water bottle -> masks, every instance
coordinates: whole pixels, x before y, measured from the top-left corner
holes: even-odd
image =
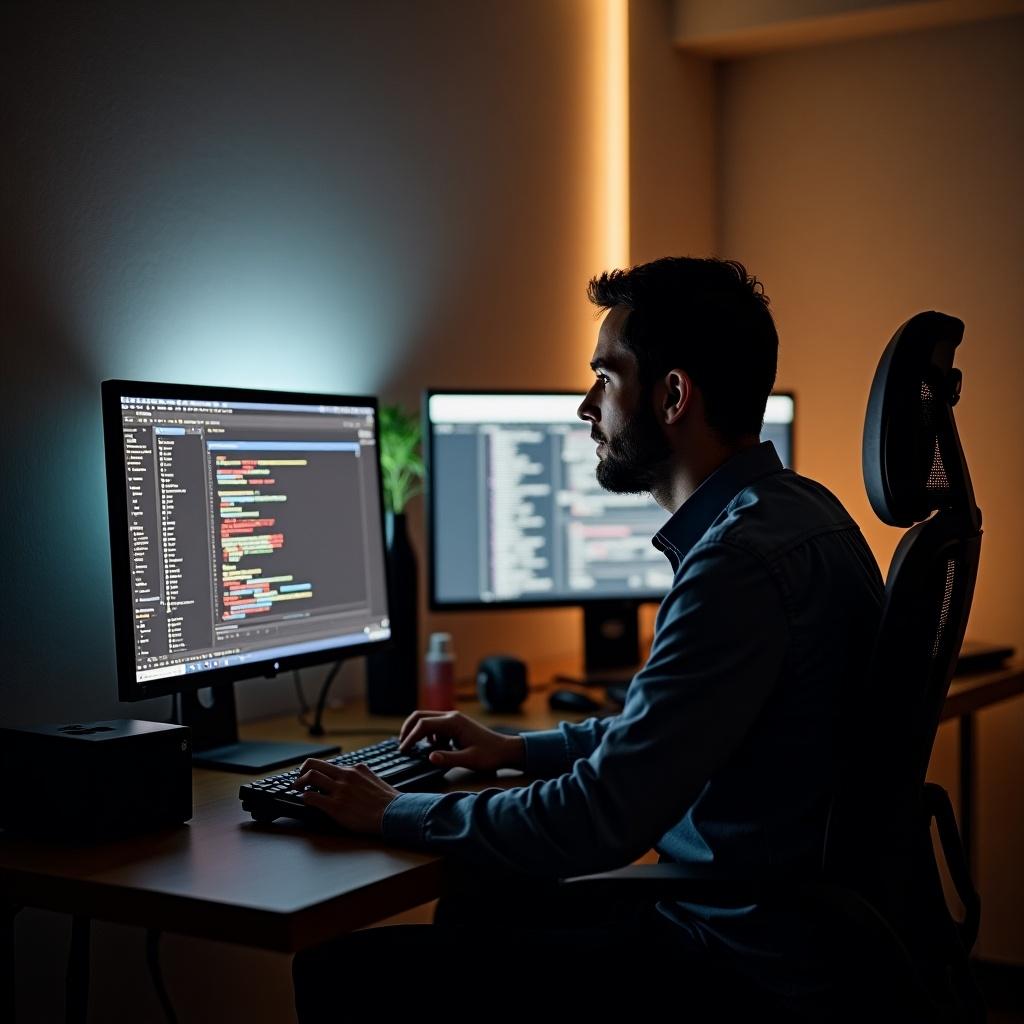
[[[452,647],[452,638],[450,633],[435,632],[430,635],[425,667],[423,707],[428,710],[455,710],[455,659]]]

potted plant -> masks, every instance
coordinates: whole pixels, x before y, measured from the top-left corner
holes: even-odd
[[[418,571],[415,553],[409,540],[405,511],[410,500],[422,491],[424,472],[419,419],[398,405],[385,405],[379,410],[380,457],[386,521],[388,583],[392,639],[386,648],[367,657],[367,708],[371,714],[406,715],[417,707],[419,660],[418,599]]]
[[[403,515],[407,503],[422,491],[424,468],[421,449],[421,427],[419,419],[396,405],[382,406],[379,413],[382,481],[386,511],[393,515]]]

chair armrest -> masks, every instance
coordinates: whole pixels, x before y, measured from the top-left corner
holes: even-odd
[[[948,794],[939,784],[926,783],[924,787],[924,810],[935,820],[939,835],[940,845],[954,889],[964,908],[964,921],[954,923],[965,949],[969,953],[976,942],[980,924],[980,898],[972,882],[960,834]]]
[[[781,902],[791,907],[801,907],[813,915],[849,949],[873,948],[876,960],[898,966],[900,972],[915,974],[911,958],[901,939],[875,907],[853,890],[831,882],[812,878],[787,876],[741,879],[722,876],[721,869],[710,866],[660,863],[656,864],[636,864],[612,871],[562,879],[560,883],[602,898],[630,901],[656,902],[661,900],[676,901],[720,908],[738,908],[756,903]]]
[[[710,866],[662,863],[632,865],[612,871],[562,879],[560,883],[607,899],[652,901],[669,900],[730,909],[775,899],[808,910],[825,928],[818,938],[840,952],[835,961],[846,966],[854,983],[864,969],[864,958],[869,956],[874,972],[900,988],[911,1005],[928,1013],[920,1019],[937,1020],[941,1007],[934,1000],[902,940],[875,907],[852,889],[821,879],[786,877],[740,879],[723,877],[720,870]]]
[[[611,871],[562,879],[560,883],[573,889],[612,899],[652,902],[660,900],[687,902],[719,907],[741,907],[763,901],[781,893],[791,891],[793,882],[786,879],[740,879],[722,876],[721,869],[709,866],[660,863],[632,865]]]
[[[708,865],[659,863],[655,864],[635,864],[611,871],[561,879],[560,884],[573,887],[577,893],[585,886],[587,892],[613,899],[652,902],[662,900],[686,902],[715,907],[732,908],[779,900],[790,906],[799,906],[831,915],[838,919],[857,924],[866,931],[884,932],[896,938],[889,924],[870,903],[853,890],[831,882],[814,878],[779,875],[768,878],[724,876],[720,868]]]

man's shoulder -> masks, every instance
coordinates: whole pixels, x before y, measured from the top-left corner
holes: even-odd
[[[797,545],[828,534],[845,531],[859,532],[857,525],[836,496],[819,482],[787,469],[761,478],[739,491],[711,525],[701,541],[701,545],[710,544],[739,548],[768,561],[772,561]]]

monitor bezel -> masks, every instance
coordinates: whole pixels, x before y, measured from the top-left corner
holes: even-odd
[[[131,587],[126,478],[124,460],[121,397],[246,401],[319,405],[363,405],[373,408],[380,530],[385,562],[384,585],[389,618],[392,606],[389,574],[386,570],[387,551],[384,500],[380,459],[379,402],[375,396],[332,394],[110,379],[101,382],[101,397],[111,562],[111,587],[113,596],[115,655],[119,700],[136,701],[177,693],[187,693],[244,679],[269,678],[299,668],[383,650],[393,638],[339,645],[312,652],[267,659],[140,683],[135,678],[137,672]]]
[[[430,398],[435,395],[467,395],[494,396],[521,395],[525,397],[548,395],[563,397],[577,397],[581,403],[587,392],[564,389],[433,388],[424,389],[422,396],[422,424],[425,477],[424,481],[425,537],[428,553],[428,608],[434,612],[478,611],[488,609],[503,610],[578,607],[585,606],[657,603],[663,599],[664,593],[647,591],[607,598],[582,595],[563,598],[481,601],[444,601],[437,598],[436,558],[434,528],[435,518],[433,475],[432,471],[434,438],[429,409]],[[796,397],[793,391],[772,391],[770,396],[785,397],[791,399],[793,411],[790,423],[790,465],[794,464],[796,409]]]

